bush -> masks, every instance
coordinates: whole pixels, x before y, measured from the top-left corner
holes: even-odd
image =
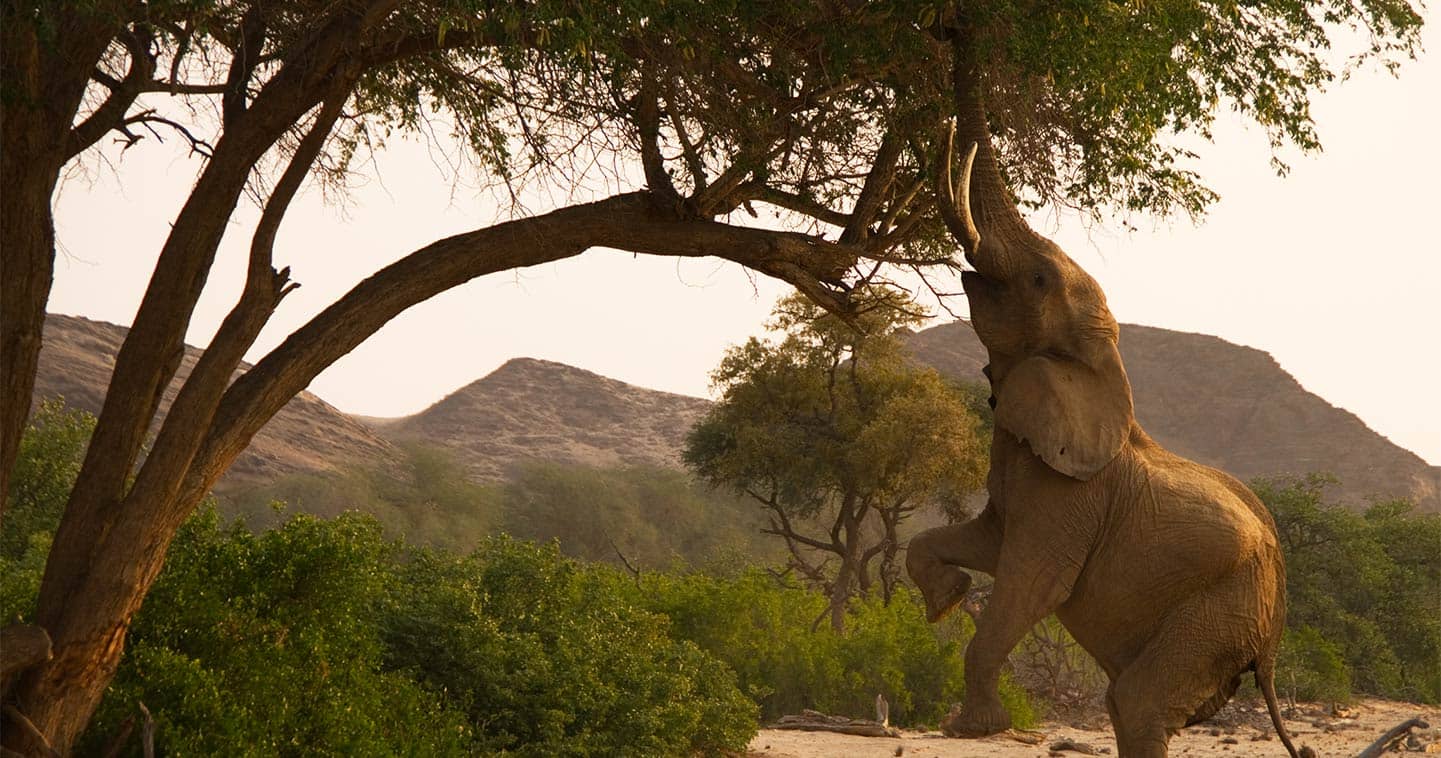
[[[32,414],[22,437],[13,471],[0,539],[0,557],[16,560],[27,552],[34,534],[54,533],[82,463],[95,420],[89,413],[65,408],[63,398],[44,401]]]
[[[44,401],[32,414],[22,437],[12,475],[6,509],[0,524],[0,625],[31,620],[53,534],[58,525],[74,481],[82,464],[95,420],[90,414],[65,408],[62,398]]]
[[[1288,569],[1288,639],[1292,647],[1277,678],[1281,683],[1291,679],[1329,694],[1328,699],[1346,700],[1350,689],[1383,697],[1431,703],[1441,702],[1441,514],[1418,514],[1407,501],[1376,502],[1361,512],[1322,502],[1327,477],[1313,476],[1306,479],[1256,482],[1252,487],[1274,514]]]
[[[461,713],[405,675],[381,671],[382,649],[374,615],[390,594],[397,546],[384,540],[375,519],[351,514],[329,521],[298,515],[276,529],[255,536],[240,526],[223,528],[212,508],[187,521],[173,544],[166,566],[133,624],[125,657],[89,732],[91,748],[98,749],[143,702],[156,715],[158,748],[167,755],[271,755],[298,751],[320,755],[452,755],[467,752],[472,732]]]
[[[1278,690],[1289,699],[1337,703],[1349,702],[1351,695],[1351,680],[1339,647],[1328,641],[1313,627],[1302,625],[1295,629],[1287,629],[1284,633],[1275,676]]]
[[[692,641],[733,668],[742,689],[760,704],[763,718],[769,720],[807,708],[854,717],[872,717],[877,693],[888,698],[892,723],[909,726],[934,725],[963,693],[963,652],[969,629],[931,628],[918,601],[909,591],[899,590],[888,606],[876,598],[853,604],[843,636],[822,621],[828,600],[817,592],[782,586],[766,573],[753,569],[728,577],[700,574],[644,574],[630,586],[636,599],[670,618],[674,636]],[[1002,695],[1018,726],[1033,724],[1034,716],[1023,692],[1005,680]]]
[[[673,755],[743,749],[755,730],[755,706],[738,691],[733,674],[694,645],[668,638],[666,619],[641,610],[616,594],[617,579],[603,569],[588,569],[561,557],[556,549],[499,537],[488,541],[475,553],[464,558],[423,553],[402,571],[401,584],[408,591],[385,615],[388,666],[408,671],[461,705],[480,729],[477,746],[485,752],[507,751],[522,755]]]
[[[443,552],[406,553],[369,517],[349,513],[328,521],[300,515],[259,536],[238,525],[224,528],[210,508],[183,525],[166,567],[131,629],[128,651],[87,737],[87,749],[98,751],[143,701],[156,716],[158,748],[170,755],[320,754],[349,755],[451,755],[504,752],[517,755],[677,755],[740,750],[755,732],[755,706],[738,691],[733,673],[693,644],[669,638],[667,619],[640,609],[614,592],[618,580],[607,568],[583,568],[549,548],[502,538],[463,558]]]

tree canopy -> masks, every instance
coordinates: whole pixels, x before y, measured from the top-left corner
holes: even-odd
[[[753,338],[728,352],[712,376],[722,398],[689,433],[683,458],[703,480],[751,498],[764,508],[770,524],[764,531],[782,537],[791,554],[790,565],[802,578],[829,593],[832,624],[839,632],[850,597],[871,594],[877,579],[882,596],[888,600],[899,578],[900,524],[920,508],[975,491],[982,484],[987,458],[979,420],[969,411],[966,395],[931,368],[914,365],[904,354],[897,331],[920,322],[923,315],[910,300],[884,290],[870,290],[855,324],[849,324],[797,295],[779,303],[770,326],[785,335],[772,343]]]
[[[1360,54],[1389,66],[1417,52],[1421,17],[1407,0],[1266,0],[1249,4],[1187,2],[957,3],[911,0],[868,3],[669,0],[494,2],[467,0],[266,0],[4,0],[0,13],[0,248],[4,249],[0,332],[0,492],[5,492],[28,411],[54,262],[53,194],[68,164],[88,154],[125,149],[149,134],[179,134],[204,164],[171,228],[124,346],[48,564],[37,618],[54,639],[56,655],[16,685],[40,734],[62,752],[69,747],[114,670],[129,621],[158,572],[175,529],[260,427],[316,375],[408,307],[477,276],[555,260],[595,247],[672,256],[718,256],[787,282],[835,313],[853,311],[850,294],[894,266],[947,265],[952,252],[930,188],[948,160],[943,140],[958,90],[979,91],[1011,187],[1025,200],[1159,213],[1197,213],[1212,199],[1174,135],[1206,131],[1217,107],[1237,107],[1282,146],[1316,147],[1309,98],[1351,64],[1333,54],[1332,43],[1360,39]],[[611,195],[435,241],[375,273],[231,382],[238,363],[294,283],[272,264],[278,229],[296,192],[308,181],[342,178],[366,149],[439,119],[471,144],[484,171],[511,186],[544,178],[575,184],[598,179]],[[253,229],[244,289],[161,423],[154,418],[223,235],[247,191],[263,210]],[[799,232],[764,229],[732,214],[771,205]],[[6,743],[34,749],[25,732],[6,729]]]

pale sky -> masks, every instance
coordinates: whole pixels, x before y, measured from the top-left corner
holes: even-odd
[[[1435,230],[1441,211],[1441,60],[1435,19],[1424,34],[1432,54],[1402,67],[1399,78],[1366,69],[1316,99],[1313,111],[1326,152],[1314,155],[1285,154],[1293,172],[1281,179],[1272,173],[1264,135],[1222,115],[1213,144],[1201,146],[1203,178],[1223,197],[1199,225],[1134,218],[1135,233],[1040,212],[1031,220],[1098,278],[1119,321],[1211,334],[1269,352],[1310,391],[1358,415],[1367,425],[1433,464],[1441,464],[1441,249]],[[344,411],[379,417],[412,414],[517,356],[559,361],[645,387],[706,397],[709,373],[727,347],[762,332],[768,311],[787,286],[719,261],[650,258],[599,250],[557,263],[483,278],[411,309],[318,378],[309,389]],[[326,202],[314,187],[296,202],[280,232],[276,259],[303,285],[284,302],[248,359],[254,360],[374,270],[437,238],[484,226],[506,216],[489,194],[461,182],[434,148],[406,142],[382,153],[342,206]],[[161,243],[199,165],[173,139],[162,146],[149,139],[109,166],[94,162],[66,181],[59,195],[57,229],[61,249],[49,310],[128,325],[133,318]],[[203,346],[239,293],[246,245],[256,211],[244,204],[211,275],[188,338]],[[565,201],[534,199],[529,210],[542,212]],[[964,315],[965,299],[954,298],[950,308]]]

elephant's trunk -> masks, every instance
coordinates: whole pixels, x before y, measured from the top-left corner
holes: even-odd
[[[938,201],[948,228],[965,250],[967,259],[984,275],[1004,278],[1016,268],[1011,257],[1029,249],[1047,250],[1050,245],[1032,230],[1021,215],[1003,179],[996,156],[981,92],[981,80],[970,45],[959,34],[953,40],[953,86],[956,114],[951,138],[947,139],[945,156],[946,168],[938,188]],[[956,197],[949,176],[952,145],[957,142],[969,151]]]

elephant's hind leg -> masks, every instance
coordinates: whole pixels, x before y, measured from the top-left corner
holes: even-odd
[[[1182,728],[1212,715],[1230,698],[1239,682],[1237,674],[1245,665],[1238,641],[1227,637],[1221,639],[1201,607],[1216,602],[1202,595],[1177,608],[1143,651],[1111,684],[1110,700],[1120,756],[1124,758],[1162,758],[1166,756],[1169,738]]]
[[[1204,702],[1188,719],[1184,725],[1188,727],[1208,720],[1223,706],[1230,700],[1240,685],[1241,678],[1238,673],[1225,685]]]
[[[912,538],[907,549],[907,572],[922,594],[926,604],[928,621],[934,622],[943,617],[963,599],[971,584],[971,578],[962,568],[968,568],[995,575],[1002,535],[999,515],[989,503],[981,514],[968,522],[930,529]]]

